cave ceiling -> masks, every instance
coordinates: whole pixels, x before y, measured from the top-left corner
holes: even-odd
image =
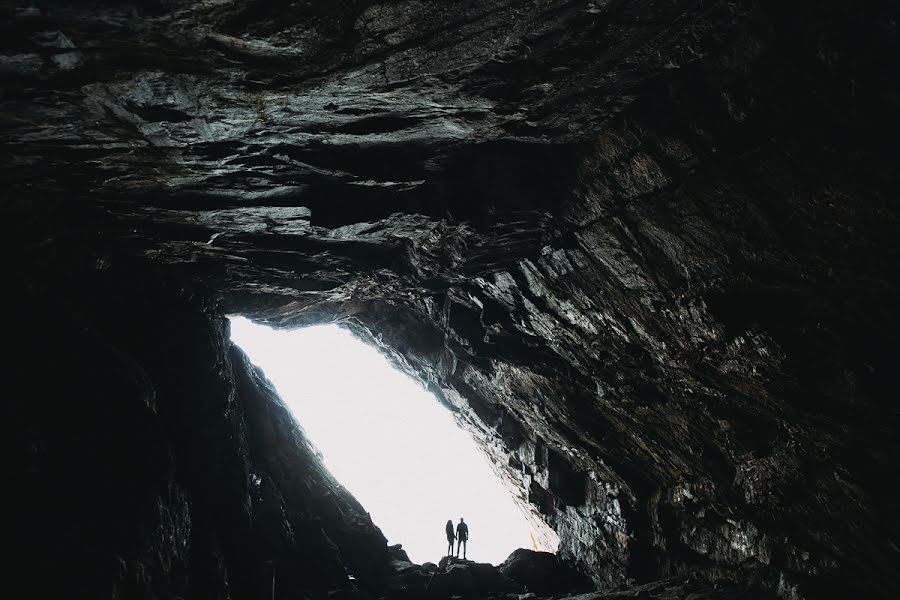
[[[137,277],[159,276],[215,301],[219,314],[240,313],[279,326],[341,321],[384,350],[397,365],[425,382],[481,442],[514,492],[560,539],[560,550],[603,585],[696,569],[718,576],[758,572],[789,587],[811,576],[869,577],[879,591],[896,585],[898,522],[882,484],[897,474],[898,246],[898,11],[891,3],[704,1],[294,1],[127,2],[61,3],[10,9],[3,24],[2,167],[5,218],[24,224],[7,235],[34,280],[51,272],[71,280],[124,265]]]

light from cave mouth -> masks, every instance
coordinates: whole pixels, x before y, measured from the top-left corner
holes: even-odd
[[[264,372],[321,453],[329,470],[366,508],[391,543],[401,543],[413,562],[437,562],[446,552],[445,524],[449,518],[456,524],[463,516],[470,529],[468,559],[499,564],[516,548],[533,546],[529,524],[468,433],[457,426],[450,412],[416,382],[391,366],[384,356],[343,329],[333,325],[290,330],[274,330],[240,317],[231,318],[231,337]]]

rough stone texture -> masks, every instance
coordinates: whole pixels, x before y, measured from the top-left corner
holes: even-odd
[[[139,282],[113,268],[85,282],[61,276],[57,283],[67,284],[66,304],[45,304],[46,291],[15,285],[24,294],[3,308],[13,321],[5,328],[8,347],[15,350],[6,379],[18,393],[8,395],[7,427],[15,449],[7,476],[14,489],[5,538],[18,568],[9,571],[29,597],[198,598],[268,598],[273,568],[280,597],[295,597],[302,591],[354,590],[348,572],[375,588],[390,570],[386,541],[359,504],[326,471],[301,430],[268,383],[227,339],[225,323],[201,300],[177,289]]]
[[[717,582],[711,585],[701,583],[691,579],[682,580],[670,579],[632,587],[626,590],[609,593],[601,592],[560,597],[560,600],[624,600],[628,599],[647,600],[769,600],[774,597],[768,592],[743,585],[726,582]],[[778,597],[790,597],[790,593],[781,593]]]
[[[420,598],[436,600],[445,600],[455,597],[478,598],[516,598],[526,591],[523,587],[507,577],[494,565],[449,557],[443,557],[438,565],[430,563],[420,566],[406,562],[395,569],[395,574],[388,579],[387,594],[389,598]],[[564,588],[569,592],[575,588]]]
[[[159,2],[6,8],[0,57],[4,252],[15,316],[43,324],[42,335],[13,337],[26,349],[13,369],[28,374],[50,339],[66,374],[36,396],[59,405],[69,378],[84,395],[66,408],[83,428],[84,463],[118,473],[124,460],[135,483],[96,489],[78,510],[112,519],[98,499],[108,497],[129,527],[103,525],[86,548],[68,528],[59,552],[82,555],[100,583],[108,581],[106,550],[125,544],[134,549],[117,572],[162,596],[246,577],[251,589],[265,566],[244,556],[248,464],[267,467],[259,495],[259,542],[290,556],[329,545],[296,538],[306,496],[277,457],[303,445],[272,396],[244,365],[237,376],[206,380],[213,365],[243,365],[224,345],[221,315],[234,311],[281,326],[342,321],[428,385],[476,437],[551,545],[603,587],[691,572],[709,579],[758,580],[784,597],[889,596],[897,589],[900,525],[890,483],[898,479],[897,409],[900,278],[896,133],[900,132],[898,9],[894,2],[700,0],[293,2]],[[138,386],[111,412],[108,397],[88,391],[132,384],[136,367],[164,386],[172,420],[163,425]],[[37,470],[21,501],[75,485],[74,453]],[[36,455],[73,435],[61,415],[46,431],[15,429],[17,443]],[[372,557],[384,551],[373,533],[337,540],[362,509],[343,496],[352,518],[336,517],[325,535],[347,553],[372,541]],[[105,327],[91,347],[68,313],[67,286]],[[166,325],[167,303],[179,294],[197,297],[199,326]],[[95,281],[111,271],[122,290],[160,281],[168,293],[119,301]],[[234,437],[240,413],[228,410],[242,385],[265,418]],[[142,555],[168,578],[157,583],[129,573],[131,557]],[[191,458],[185,481],[163,468],[180,443]],[[20,396],[14,423],[40,422],[39,403]],[[142,358],[114,361],[105,349],[119,334]],[[36,503],[29,519],[52,513],[41,532],[52,537],[67,517]],[[206,518],[189,554],[169,543]],[[198,388],[191,394],[178,389],[168,359]],[[328,489],[333,485],[310,458],[303,473]],[[338,585],[326,567],[303,587]],[[95,362],[112,365],[109,377],[84,368]],[[122,426],[99,429],[91,410]],[[327,518],[329,504],[315,504],[315,518]],[[336,570],[351,558],[321,559]],[[255,463],[241,453],[255,443]]]
[[[530,592],[548,595],[577,591],[587,592],[594,588],[588,579],[560,561],[557,555],[546,552],[538,552],[526,549],[516,549],[499,567],[500,572],[507,577],[525,586]]]

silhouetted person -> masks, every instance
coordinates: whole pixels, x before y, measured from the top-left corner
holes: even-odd
[[[453,556],[453,547],[455,538],[454,529],[453,525],[452,520],[448,520],[445,527],[448,544],[448,549],[447,556]]]
[[[460,546],[462,546],[464,560],[466,557],[466,548],[468,536],[468,528],[462,517],[456,529],[457,545],[456,557],[459,557]]]

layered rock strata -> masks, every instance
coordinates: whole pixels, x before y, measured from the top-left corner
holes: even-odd
[[[382,543],[357,505],[299,450],[305,444],[271,394],[224,341],[223,315],[238,312],[280,327],[339,321],[384,350],[398,366],[424,381],[477,439],[543,534],[541,540],[606,588],[681,574],[761,582],[784,597],[819,597],[838,592],[888,596],[897,586],[897,504],[885,483],[897,479],[898,230],[897,206],[898,8],[892,3],[704,1],[258,2],[172,1],[76,5],[51,2],[3,10],[2,138],[9,313],[40,326],[35,333],[17,329],[18,371],[36,376],[48,345],[63,373],[39,392],[16,399],[17,441],[28,478],[22,534],[49,513],[42,536],[61,536],[60,555],[77,555],[97,581],[150,581],[128,565],[145,552],[164,576],[158,591],[257,587],[265,564],[246,556],[252,484],[260,491],[257,543],[285,557],[337,546],[299,590],[344,585],[343,569],[381,563]],[[48,501],[98,470],[135,477],[133,486],[100,479],[97,490],[71,505],[101,537],[84,539]],[[156,408],[140,381],[150,381],[169,409]],[[166,290],[144,297],[119,294],[146,285]],[[338,490],[330,501],[304,489],[295,476],[319,490]],[[40,406],[63,406],[59,417],[43,423]],[[170,309],[177,297],[192,297],[200,308]],[[126,548],[131,554],[109,567],[111,548]],[[176,549],[191,522],[192,552]],[[320,540],[307,520],[325,519]]]

